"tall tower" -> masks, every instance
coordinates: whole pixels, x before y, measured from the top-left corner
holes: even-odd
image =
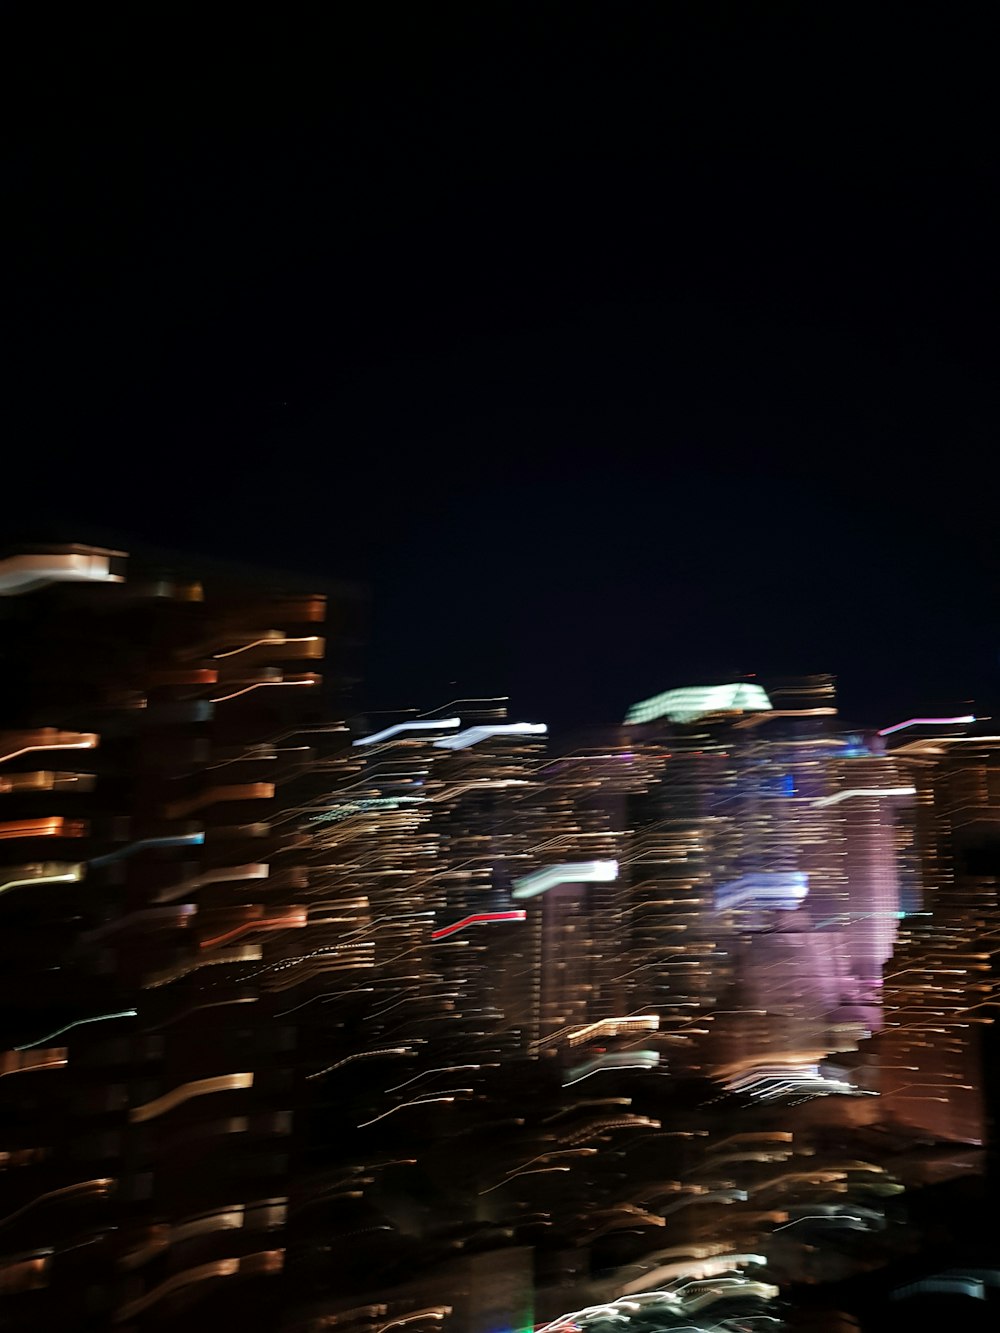
[[[215,1326],[222,1315],[264,1326],[277,1315],[289,1243],[288,1219],[300,1187],[289,1145],[301,1091],[300,1024],[287,1016],[288,998],[314,959],[334,949],[326,909],[311,902],[311,834],[296,812],[313,794],[317,751],[345,740],[325,719],[329,686],[319,673],[327,598],[276,577],[210,567],[182,573],[162,561],[89,547],[50,547],[16,551],[0,562],[0,615],[3,625],[0,767],[4,1062],[6,1185],[4,1252],[17,1255],[7,1278],[11,1317],[23,1328],[158,1327],[182,1317],[193,1328]],[[342,589],[336,608],[346,641],[351,595]]]

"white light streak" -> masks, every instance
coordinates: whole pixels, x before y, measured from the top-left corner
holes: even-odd
[[[846,800],[857,797],[874,797],[883,798],[907,796],[916,794],[916,788],[912,786],[898,786],[900,787],[846,789],[831,796],[820,798],[811,802],[812,808],[819,808],[832,806]]]
[[[413,721],[398,723],[368,736],[356,739],[352,743],[353,747],[366,746],[379,743],[389,739],[405,731],[420,730],[437,730],[457,728],[461,725],[461,718],[453,718],[425,721]]]
[[[467,748],[483,740],[500,735],[547,735],[547,724],[519,722],[514,723],[472,726],[453,736],[434,742],[436,748],[459,750]]]
[[[536,897],[550,889],[564,883],[576,884],[615,881],[618,876],[619,864],[617,860],[597,860],[577,863],[563,863],[537,871],[513,881],[512,897],[516,900],[524,900]]]

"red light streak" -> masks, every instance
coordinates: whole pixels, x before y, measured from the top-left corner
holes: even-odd
[[[512,910],[510,911],[482,913],[470,915],[451,925],[436,931],[432,932],[431,939],[436,940],[445,938],[461,930],[467,926],[480,923],[488,923],[502,921],[524,921],[526,917],[526,910]]]

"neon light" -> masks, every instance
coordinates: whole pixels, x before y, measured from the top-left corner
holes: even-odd
[[[643,723],[664,717],[673,722],[689,722],[712,713],[736,711],[747,712],[772,710],[772,705],[764,689],[760,685],[741,682],[727,685],[685,687],[671,690],[635,704],[629,708],[625,720],[626,724]]]
[[[961,725],[974,723],[977,719],[973,714],[951,717],[915,717],[880,730],[878,734],[883,737],[903,729],[916,725]]]
[[[470,925],[481,923],[488,923],[506,921],[525,921],[527,913],[523,910],[512,910],[508,911],[481,913],[470,915],[451,925],[435,931],[431,935],[432,940],[444,939]]]
[[[715,891],[715,910],[723,911],[749,907],[782,910],[796,910],[808,894],[808,875],[803,872],[758,872],[743,876],[718,887]]]
[[[17,1046],[13,1049],[20,1051],[31,1049],[77,1027],[87,1024],[120,1018],[137,1016],[137,1010],[132,1008],[105,1014],[99,1015],[74,1021],[32,1042]]]
[[[899,786],[901,787],[847,789],[833,795],[814,800],[811,804],[814,808],[827,807],[855,797],[889,797],[914,795],[917,789],[912,786]]]
[[[524,900],[533,898],[560,884],[567,883],[576,884],[615,881],[618,876],[618,862],[614,860],[599,860],[579,863],[563,863],[537,871],[514,881],[512,895],[515,900]]]
[[[452,737],[448,737],[435,742],[435,747],[456,750],[468,748],[482,740],[501,735],[547,735],[547,725],[520,722],[506,724],[482,725],[470,727]]]
[[[93,866],[102,866],[131,855],[148,847],[161,847],[195,845],[203,844],[205,839],[204,831],[195,834],[175,835],[139,840],[115,851],[93,859],[88,863]]]
[[[461,719],[456,717],[438,720],[405,722],[395,724],[379,732],[352,741],[353,747],[375,744],[388,739],[404,731],[413,730],[453,729],[461,726]]]

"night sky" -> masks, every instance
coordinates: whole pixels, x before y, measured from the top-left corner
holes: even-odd
[[[510,693],[515,715],[559,724],[619,719],[628,703],[665,688],[749,672],[835,671],[847,715],[882,726],[936,705],[991,707],[1000,691],[1000,626],[997,615],[997,251],[1000,235],[988,10],[911,6],[644,4],[412,5],[272,8],[261,24],[234,7],[229,22],[181,7],[125,7],[106,17],[12,6],[5,43],[10,106],[4,179],[9,350],[5,357],[6,523],[20,536],[69,522],[83,539],[141,542],[367,582],[372,590],[367,697],[372,706],[438,705],[459,694]]]

